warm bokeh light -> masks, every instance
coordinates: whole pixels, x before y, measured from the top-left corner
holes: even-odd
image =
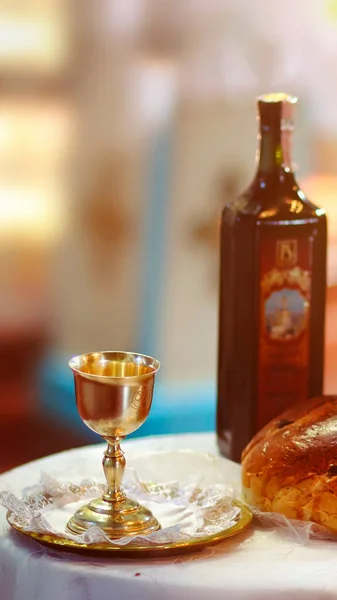
[[[10,238],[30,239],[32,243],[44,241],[49,244],[60,234],[65,220],[67,188],[65,177],[66,158],[70,151],[73,132],[73,125],[70,108],[64,102],[28,100],[12,98],[0,101],[0,234],[3,240]]]
[[[9,2],[5,0],[0,7],[0,68],[2,72],[10,73],[16,71],[40,74],[58,71],[66,64],[69,52],[68,31],[65,10],[65,0],[60,0],[58,7],[56,2],[51,0],[40,2],[33,1],[18,3]]]
[[[317,205],[325,209],[328,219],[328,286],[337,286],[337,204],[336,200],[337,196],[337,176],[330,174],[317,174],[306,178],[300,183],[307,196]]]

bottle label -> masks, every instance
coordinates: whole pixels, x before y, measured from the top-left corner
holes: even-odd
[[[294,238],[283,237],[281,231],[279,236],[262,233],[260,244],[260,263],[259,344],[258,393],[257,427],[260,429],[273,418],[298,401],[307,398],[309,367],[309,325],[312,267],[312,238],[307,236]]]

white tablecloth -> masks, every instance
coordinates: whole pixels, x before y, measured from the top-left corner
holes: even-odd
[[[275,531],[263,531],[253,526],[243,537],[231,539],[197,553],[157,559],[127,560],[76,555],[47,548],[10,530],[6,522],[4,509],[0,507],[0,600],[137,600],[175,600],[274,599],[318,599],[337,598],[337,543],[314,541],[307,546],[297,544]],[[103,479],[100,469],[103,445],[95,445],[62,453],[33,462],[6,473],[0,477],[0,490],[7,489],[17,493],[24,487],[38,482],[42,469],[57,478],[77,481],[87,476]],[[217,453],[214,434],[185,435],[143,438],[126,442],[127,458],[132,461],[132,456],[149,450],[182,449],[189,448],[196,451]],[[240,474],[239,466],[223,459],[229,483],[238,481]]]

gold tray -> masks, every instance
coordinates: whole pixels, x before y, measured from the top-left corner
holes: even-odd
[[[114,556],[126,556],[130,558],[142,556],[156,557],[171,554],[177,554],[183,552],[190,552],[200,550],[207,546],[219,543],[244,531],[251,523],[253,516],[250,510],[244,505],[237,501],[233,503],[241,508],[241,512],[239,520],[231,527],[210,536],[192,538],[188,540],[171,542],[153,545],[149,544],[138,544],[123,546],[100,543],[85,544],[74,541],[62,536],[61,534],[45,534],[34,531],[28,531],[21,528],[18,524],[13,522],[11,510],[7,512],[7,520],[10,526],[18,532],[35,540],[45,545],[55,547],[71,552],[100,553],[105,553]]]

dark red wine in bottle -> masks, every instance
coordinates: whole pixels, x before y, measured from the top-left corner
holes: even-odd
[[[217,433],[219,448],[223,454],[239,463],[243,449],[257,431],[288,407],[299,401],[322,394],[323,378],[327,227],[325,211],[312,203],[298,185],[291,165],[291,145],[294,109],[297,99],[285,94],[269,94],[258,98],[259,142],[259,156],[256,174],[248,190],[224,207],[221,224],[221,246],[217,411]]]

